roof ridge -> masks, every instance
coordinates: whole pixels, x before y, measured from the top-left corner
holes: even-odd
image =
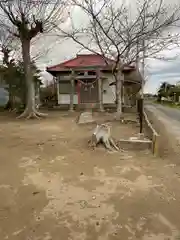
[[[63,62],[62,62],[58,64],[47,67],[47,69],[56,67],[62,65],[66,64],[76,59],[78,57],[73,57],[75,58],[72,58]]]
[[[77,54],[76,57],[70,59],[55,65],[47,67],[46,70],[48,71],[52,69],[53,69],[56,71],[55,69],[62,68],[65,70],[69,68],[69,69],[72,68],[76,67],[77,63],[79,64],[77,65],[83,65],[84,62],[84,66],[99,66],[104,67],[105,65],[110,66],[115,63],[115,60],[98,53],[96,54],[90,53],[92,54]]]

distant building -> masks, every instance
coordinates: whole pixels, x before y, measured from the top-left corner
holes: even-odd
[[[116,81],[112,73],[113,66],[116,65],[114,61],[108,58],[104,59],[104,57],[100,55],[92,54],[80,54],[74,58],[67,61],[51,67],[46,68],[48,73],[57,78],[57,90],[58,104],[63,105],[69,105],[71,106],[76,105],[81,106],[85,104],[92,104],[102,109],[104,105],[111,104],[115,105],[115,101],[116,97],[115,88]],[[123,104],[130,106],[136,103],[136,95],[141,87],[142,78],[139,72],[137,71],[136,66],[124,66],[123,72],[124,74],[123,89],[122,87],[123,97]]]

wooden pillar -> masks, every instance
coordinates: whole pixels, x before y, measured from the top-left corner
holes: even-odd
[[[57,88],[57,96],[58,106],[60,103],[60,91],[59,82],[60,78],[58,76],[56,84]]]
[[[72,71],[70,79],[71,86],[70,99],[70,106],[69,110],[72,111],[74,110],[74,82],[75,78],[74,75],[74,71]]]
[[[78,106],[81,102],[80,95],[81,86],[81,83],[78,81],[77,85],[77,89],[78,99]]]
[[[98,93],[99,107],[99,111],[103,112],[104,111],[103,100],[103,86],[101,74],[100,70],[98,70],[97,73],[98,88]]]
[[[121,91],[121,96],[122,108],[124,105],[124,84],[122,80]]]

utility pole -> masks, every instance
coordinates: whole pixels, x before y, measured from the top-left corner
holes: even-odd
[[[139,110],[140,112],[139,111],[140,121],[140,135],[143,131],[143,124],[144,108],[144,93],[145,77],[145,40],[143,37],[142,44],[142,75],[141,90],[141,97],[139,103]]]
[[[145,76],[144,72],[145,68],[145,40],[143,39],[141,43],[140,41],[140,47],[139,44],[139,40],[137,43],[137,60],[136,58],[137,66],[137,71],[139,71],[139,47],[142,48],[142,55],[143,53],[142,60],[142,74],[141,72],[142,78],[140,90],[140,95],[137,102],[137,108],[139,116],[140,131],[140,135],[142,133],[143,129],[143,120],[144,104],[144,83],[145,79],[144,81]]]
[[[144,99],[144,92],[145,78],[145,40],[143,37],[142,44],[142,76],[141,91],[141,98]]]

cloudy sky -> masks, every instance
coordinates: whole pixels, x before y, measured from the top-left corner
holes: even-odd
[[[57,37],[42,37],[38,42],[38,44],[35,44],[33,49],[37,52],[41,52],[42,56],[37,60],[37,64],[42,71],[43,78],[49,80],[52,78],[49,74],[45,72],[46,67],[60,63],[76,56],[77,53],[87,53],[87,51],[81,51],[80,52],[81,48],[71,40],[67,40],[65,41],[56,36]],[[163,51],[163,55],[169,58],[173,57],[178,54],[179,56],[172,60],[167,61],[167,60],[147,59],[146,62],[146,70],[145,68],[147,82],[145,86],[145,92],[156,93],[157,89],[162,81],[166,81],[171,83],[175,83],[180,80],[180,51],[177,47],[170,51]],[[85,15],[76,10],[74,17],[76,24],[81,25],[84,23],[84,16]],[[49,51],[46,51],[48,47]],[[177,1],[173,0],[171,1]]]
[[[165,81],[173,84],[179,81],[180,81],[180,53],[179,49],[176,48],[172,51],[170,51],[166,53],[166,55],[167,57],[174,56],[174,54],[177,54],[177,57],[175,59],[167,61],[168,60],[162,61],[164,60],[150,59],[146,60],[146,72],[147,82],[145,86],[145,92],[154,93],[156,93],[157,89],[161,83]]]

